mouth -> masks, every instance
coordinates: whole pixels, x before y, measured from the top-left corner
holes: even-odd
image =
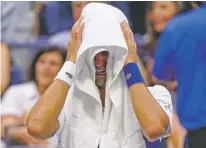
[[[155,25],[164,24],[166,22],[164,21],[154,21],[153,24]]]
[[[96,70],[96,74],[98,75],[102,75],[106,74],[106,69],[102,69],[104,70]]]
[[[96,78],[105,78],[106,76],[106,69],[102,69],[104,70],[97,70],[96,73]]]

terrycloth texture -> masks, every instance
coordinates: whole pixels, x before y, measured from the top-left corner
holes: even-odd
[[[84,16],[84,26],[82,43],[78,52],[76,75],[74,82],[69,91],[64,108],[60,117],[61,131],[59,147],[64,148],[98,148],[98,144],[100,148],[146,148],[145,143],[142,135],[141,128],[134,112],[129,93],[124,77],[122,69],[124,65],[125,59],[128,52],[127,46],[119,23],[127,19],[122,12],[116,8],[113,7],[106,4],[98,3],[90,3],[83,9],[82,16]],[[103,112],[99,91],[95,83],[95,70],[94,59],[95,55],[102,51],[108,51],[109,53],[107,68],[106,67],[107,75],[105,102],[104,115]]]

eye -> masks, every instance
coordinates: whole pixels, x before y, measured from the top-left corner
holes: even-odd
[[[50,63],[52,66],[56,66],[60,64],[59,63],[55,61],[51,61]]]
[[[167,9],[169,7],[166,5],[161,5],[161,9]]]
[[[40,59],[38,62],[38,63],[43,64],[45,63],[45,60]]]
[[[109,52],[107,51],[103,51],[102,54],[104,56],[108,56]]]

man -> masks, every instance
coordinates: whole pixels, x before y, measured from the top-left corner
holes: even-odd
[[[167,80],[166,74],[167,68],[173,67],[178,83],[177,110],[177,113],[180,119],[180,122],[183,126],[188,132],[189,148],[202,148],[206,146],[206,140],[205,142],[206,132],[206,84],[205,86],[206,78],[206,18],[206,3],[204,2],[200,7],[196,9],[182,15],[178,16],[170,22],[169,22],[161,36],[157,48],[155,58],[155,62],[153,72],[154,76],[159,79],[163,80]],[[173,136],[173,143],[175,148],[177,147],[174,141],[176,141],[175,136]]]
[[[171,98],[168,92],[164,87],[160,87],[161,91],[158,90],[154,92],[159,95],[155,99],[148,90],[141,75],[136,63],[138,63],[139,60],[136,54],[136,47],[132,31],[124,21],[121,25],[122,29],[128,48],[128,54],[125,61],[124,73],[126,78],[134,111],[135,114],[140,124],[141,128],[139,131],[141,135],[134,140],[127,141],[127,148],[131,148],[136,147],[140,148],[145,148],[144,139],[143,141],[142,132],[143,132],[145,137],[150,141],[153,141],[162,136],[170,132],[170,123],[169,118],[171,118]],[[62,109],[65,104],[66,97],[72,83],[72,79],[75,75],[74,71],[76,62],[77,53],[79,48],[81,44],[81,37],[82,33],[83,25],[81,24],[82,18],[80,18],[73,27],[71,34],[71,38],[69,41],[67,54],[67,60],[65,63],[65,68],[60,71],[57,77],[52,84],[48,89],[40,98],[37,103],[29,114],[27,121],[28,132],[33,136],[39,139],[46,139],[54,135],[63,124],[58,120],[60,113]],[[95,79],[96,79],[95,83],[99,91],[103,109],[107,110],[106,105],[105,94],[106,75],[105,68],[107,62],[108,52],[101,52],[96,55],[95,59],[96,74]],[[113,144],[114,145],[119,148],[119,142],[122,142],[114,139],[117,137],[106,138],[107,140],[104,140],[100,137],[99,143],[96,143],[96,140],[89,137],[82,143],[91,144],[87,147],[98,147],[103,148],[102,143],[107,144],[109,148],[113,148]],[[90,135],[95,132],[84,133],[82,129],[77,129],[81,134],[70,133],[72,137],[68,137],[74,140],[72,145],[78,144],[76,146],[82,147],[85,145],[81,145],[82,139],[85,135]],[[85,123],[85,125],[84,130],[92,130],[87,128]],[[64,147],[70,147],[68,144]],[[67,120],[72,122],[70,118]],[[67,124],[63,126],[67,128]],[[69,141],[68,138],[64,140]],[[64,134],[60,135],[64,137]],[[74,132],[72,131],[66,131],[69,132]],[[111,143],[107,142],[109,140]],[[77,108],[73,108],[74,110]],[[66,78],[65,73],[67,76]]]

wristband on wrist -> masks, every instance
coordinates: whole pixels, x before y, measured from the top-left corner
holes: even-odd
[[[73,63],[69,61],[66,61],[59,72],[58,73],[54,80],[61,80],[65,82],[70,86],[71,86],[74,80],[74,78],[76,70],[76,65]]]
[[[135,63],[127,63],[129,64],[125,65],[123,69],[125,78],[127,83],[128,88],[137,83],[145,83],[143,78],[141,74],[137,64]]]

